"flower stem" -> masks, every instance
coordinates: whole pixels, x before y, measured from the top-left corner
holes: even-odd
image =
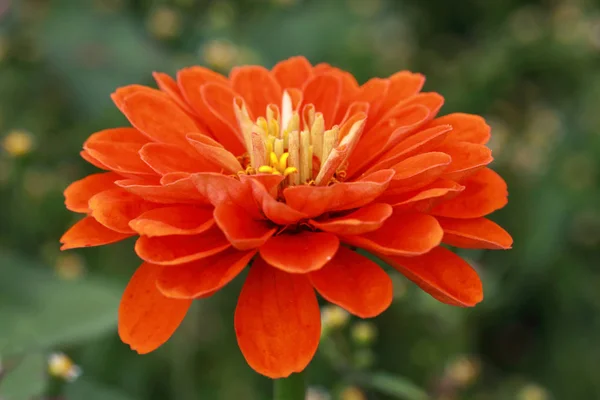
[[[274,400],[305,400],[305,393],[306,389],[304,377],[303,372],[291,374],[288,378],[274,380]]]

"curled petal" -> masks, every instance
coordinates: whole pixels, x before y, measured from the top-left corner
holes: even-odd
[[[352,245],[363,248],[378,254],[410,256],[414,256],[424,254],[440,244],[443,235],[443,231],[434,217],[425,214],[417,213],[403,213],[397,212],[385,221],[382,227],[376,231],[357,236],[346,236],[342,237],[343,241]]]
[[[243,170],[243,168],[237,158],[231,152],[224,148],[221,144],[206,136],[201,134],[192,134],[187,136],[189,143],[202,155],[205,160],[231,173],[237,173]]]
[[[150,143],[143,146],[139,152],[141,159],[153,170],[157,173],[163,175],[174,172],[186,172],[190,173],[210,171],[213,172],[221,170],[211,162],[200,155],[196,155],[190,152],[184,150],[179,146],[161,143]]]
[[[107,166],[103,164],[92,156],[85,150],[80,151],[80,156],[86,161],[92,165],[100,169],[107,170],[111,170]]]
[[[442,200],[449,196],[456,195],[466,188],[453,181],[442,179],[438,180],[422,188],[411,192],[399,194],[386,194],[378,200],[390,204],[396,209],[407,209],[412,207],[422,211],[427,211],[433,206],[433,202]]]
[[[461,182],[466,188],[457,196],[438,205],[431,210],[432,215],[455,218],[476,218],[484,216],[507,205],[507,197],[508,195],[506,183],[497,173],[488,168],[484,168],[471,175]]]
[[[182,264],[202,259],[221,252],[231,246],[226,238],[217,227],[198,235],[179,235],[150,237],[142,236],[136,241],[135,250],[139,257],[145,261],[155,264],[162,265],[173,265]]]
[[[93,196],[88,203],[91,210],[91,214],[98,222],[115,231],[130,234],[136,233],[129,225],[129,222],[145,212],[157,207],[157,204],[145,201],[139,197],[121,188],[114,188],[99,193]]]
[[[230,78],[234,91],[242,96],[251,111],[253,115],[264,115],[266,109],[268,104],[280,104],[282,97],[282,88],[268,70],[263,67],[257,66],[246,66],[233,68],[230,74]]]
[[[320,338],[321,328],[320,311],[314,290],[306,276],[285,273],[267,265],[262,259],[258,258],[251,268],[238,300],[234,321],[238,344],[247,362],[254,370],[273,379],[286,377],[293,373],[303,371],[316,352]]]
[[[230,203],[223,203],[215,207],[214,214],[214,219],[219,227],[234,247],[239,250],[247,250],[259,247],[265,243],[276,231],[277,229],[269,225],[267,221],[254,219],[240,207]]]
[[[313,104],[317,110],[323,114],[326,128],[332,126],[340,103],[342,85],[340,77],[331,74],[315,75],[305,83],[303,104]]]
[[[339,247],[339,242],[338,237],[330,233],[303,231],[297,234],[284,234],[270,238],[260,249],[260,253],[262,257],[267,263],[284,271],[291,273],[305,273],[317,270],[321,268],[332,259]]]
[[[126,234],[114,231],[101,224],[92,217],[88,216],[79,221],[74,225],[61,237],[60,242],[62,243],[61,250],[64,250],[76,248],[98,246],[116,242],[131,236],[130,234]]]
[[[380,256],[382,259],[415,283],[431,296],[444,303],[455,306],[470,307],[475,305],[483,299],[483,293],[482,284],[476,271],[460,257],[449,250],[442,247],[437,247],[428,253],[418,257]]]
[[[188,105],[183,97],[181,92],[178,86],[176,81],[167,74],[158,72],[154,72],[153,76],[160,90],[169,95],[172,100],[180,107],[189,114],[193,116],[194,112],[193,109]]]
[[[392,215],[392,208],[390,205],[381,203],[372,203],[342,217],[332,218],[321,221],[310,220],[311,225],[323,231],[341,235],[357,235],[377,230],[382,226],[386,219]]]
[[[393,170],[381,170],[366,176],[355,182],[346,182],[338,183],[328,186],[295,186],[286,188],[283,193],[286,199],[287,204],[296,210],[305,214],[310,218],[314,218],[322,214],[327,211],[337,211],[358,208],[372,202],[385,191],[394,174]]]
[[[194,235],[202,233],[208,230],[214,225],[213,212],[211,208],[205,207],[205,208],[189,205],[178,205],[168,207],[158,208],[145,212],[134,219],[130,221],[129,225],[137,234],[149,237],[159,236],[182,235]]]
[[[452,246],[464,248],[489,249],[510,249],[513,241],[509,233],[497,224],[490,220],[485,218],[461,219],[438,217],[437,219],[444,232],[443,242]]]
[[[263,184],[259,180],[243,175],[241,177],[243,183],[247,183],[251,190],[253,198],[265,217],[277,224],[284,225],[293,224],[303,219],[307,218],[307,215],[294,209],[287,204],[276,200]]]
[[[304,57],[300,56],[296,56],[280,62],[274,66],[271,72],[280,85],[283,89],[290,88],[302,88],[305,82],[308,80],[312,73],[312,67],[309,61]]]
[[[342,307],[351,313],[362,318],[375,317],[387,309],[392,302],[393,292],[392,282],[386,272],[374,262],[363,256],[345,247],[340,247],[334,258],[320,270],[310,273],[309,277],[316,290],[327,300]]]
[[[225,203],[231,203],[244,209],[248,214],[258,220],[261,216],[258,208],[253,198],[251,187],[244,182],[236,179],[230,176],[216,173],[199,173],[193,175],[192,179],[198,191],[209,200],[212,205],[216,207]]]
[[[243,144],[244,140],[241,132],[238,126],[237,119],[233,107],[235,95],[234,91],[228,86],[223,84],[213,82],[203,85],[200,90],[203,101],[210,112],[215,117],[210,119],[214,137],[226,148],[234,154],[242,154],[246,151]]]
[[[100,192],[117,187],[113,184],[117,180],[122,178],[118,174],[110,172],[90,175],[69,185],[64,191],[65,199],[65,204],[68,210],[80,213],[88,213],[90,210],[88,205],[90,198]]]
[[[156,349],[166,342],[172,335],[183,320],[193,300],[184,300],[167,298],[159,292],[156,286],[156,281],[162,269],[160,266],[144,263],[136,271],[126,288],[119,307],[118,329],[121,340],[140,354],[146,354]]]
[[[103,165],[115,172],[125,175],[133,175],[152,176],[156,173],[140,158],[139,151],[143,145],[139,143],[124,143],[104,141],[87,142],[84,147],[87,153],[97,160]]]
[[[439,146],[436,150],[447,154],[451,156],[452,162],[444,172],[444,177],[448,179],[459,180],[476,171],[484,167],[493,161],[492,153],[490,149],[483,145],[464,142],[455,142],[449,141]]]
[[[175,268],[165,268],[159,276],[156,282],[159,290],[166,296],[172,298],[192,299],[209,295],[219,290],[233,280],[246,266],[257,252],[255,251],[238,251],[234,249],[228,249],[223,252],[210,257],[195,261],[187,264],[179,265]]]
[[[460,113],[455,113],[434,119],[428,126],[448,125],[452,125],[452,132],[447,139],[452,141],[465,142],[484,145],[489,141],[491,134],[491,128],[482,117],[476,115]]]
[[[447,154],[440,152],[430,152],[413,156],[402,161],[392,167],[396,172],[386,193],[392,193],[397,194],[411,191],[427,185],[433,182],[443,173],[452,162],[452,158]]]
[[[152,180],[133,179],[116,181],[116,185],[123,188],[129,192],[135,194],[148,201],[165,204],[181,203],[204,204],[209,204],[208,200],[197,190],[192,180],[190,175],[182,175],[179,173],[173,173],[177,179],[172,181],[166,180],[164,178],[170,178],[171,174],[164,175],[162,179],[163,183]]]

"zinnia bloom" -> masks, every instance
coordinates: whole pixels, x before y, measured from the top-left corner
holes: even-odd
[[[304,57],[294,57],[277,64],[271,71],[257,65],[234,68],[228,78],[200,66],[180,70],[176,80],[162,73],[153,74],[160,90],[138,85],[121,87],[111,97],[133,126],[103,130],[93,135],[85,142],[81,157],[104,171],[71,184],[65,191],[67,209],[87,215],[62,236],[63,249],[103,245],[137,235],[135,251],[144,262],[136,271],[125,290],[119,310],[119,334],[123,341],[140,353],[149,353],[167,341],[181,322],[193,300],[213,295],[250,265],[236,308],[234,323],[239,346],[251,368],[269,377],[278,378],[303,370],[316,352],[320,336],[320,313],[316,293],[362,318],[373,317],[384,311],[392,302],[392,283],[386,272],[364,253],[370,253],[395,268],[439,301],[456,306],[472,306],[482,300],[482,285],[476,272],[465,261],[441,244],[465,248],[506,249],[513,243],[509,234],[485,216],[507,204],[507,186],[501,177],[486,166],[493,160],[487,145],[491,128],[478,116],[458,113],[436,118],[444,100],[438,93],[421,92],[424,76],[403,71],[384,79],[374,78],[360,86],[351,74],[323,63],[313,67]]]

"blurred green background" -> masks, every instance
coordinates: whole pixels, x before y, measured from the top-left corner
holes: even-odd
[[[121,291],[139,262],[130,241],[106,247],[59,253],[58,238],[78,217],[64,209],[62,191],[70,182],[94,171],[78,155],[85,137],[98,130],[127,123],[108,98],[115,87],[131,83],[152,84],[151,71],[175,73],[178,68],[199,63],[226,73],[235,64],[259,63],[270,67],[278,60],[301,53],[315,63],[325,61],[353,72],[360,82],[407,68],[427,75],[426,90],[439,92],[447,99],[442,113],[460,111],[484,115],[493,128],[494,167],[509,181],[510,204],[492,217],[514,235],[514,250],[502,252],[471,251],[464,253],[483,276],[486,298],[476,309],[456,309],[438,303],[399,276],[395,276],[395,304],[379,318],[364,324],[329,308],[323,317],[329,333],[308,371],[311,400],[335,399],[348,400],[380,399],[495,400],[600,399],[600,174],[600,4],[591,0],[271,0],[205,1],[183,0],[0,0],[0,395],[0,399],[137,400],[260,400],[269,398],[272,383],[249,369],[237,347],[233,327],[233,312],[242,277],[210,299],[197,302],[178,332],[166,345],[150,355],[139,356],[119,341],[116,332],[117,309]],[[64,352],[75,365],[54,365],[49,370],[48,356]]]

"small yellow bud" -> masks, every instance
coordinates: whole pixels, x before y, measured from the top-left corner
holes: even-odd
[[[33,147],[34,142],[31,134],[23,130],[13,130],[6,135],[3,139],[2,144],[6,151],[11,155],[16,157],[24,155],[30,152]]]
[[[376,339],[378,334],[376,326],[372,323],[367,321],[361,321],[354,324],[351,329],[351,334],[352,338],[356,343],[360,345],[367,346],[371,345]]]
[[[337,306],[331,305],[325,305],[321,311],[322,329],[324,332],[327,331],[341,328],[345,326],[349,320],[350,316],[348,312]]]
[[[462,356],[455,360],[448,366],[447,371],[448,377],[458,386],[463,387],[472,383],[477,377],[479,375],[480,367],[478,360],[466,356]]]
[[[536,384],[528,384],[522,388],[519,392],[517,396],[518,400],[547,400],[551,397],[546,389]]]
[[[67,381],[73,381],[79,377],[82,372],[80,367],[75,364],[68,356],[63,353],[54,353],[49,356],[48,362],[48,371],[50,375],[59,378],[63,379]]]
[[[340,400],[367,400],[366,396],[360,389],[356,387],[351,386],[344,389],[340,392]]]

